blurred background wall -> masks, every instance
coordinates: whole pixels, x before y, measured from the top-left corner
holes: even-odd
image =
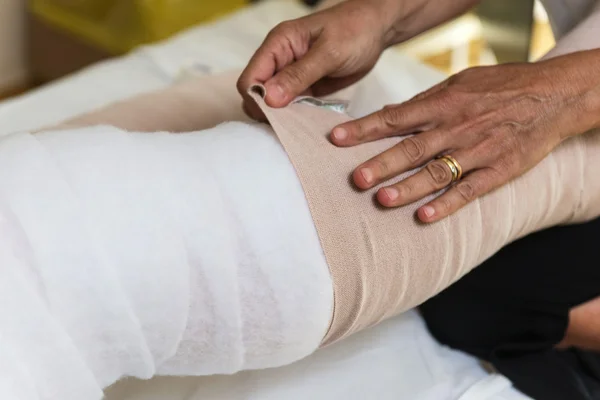
[[[63,76],[99,60],[122,54],[141,43],[147,43],[167,37],[177,31],[197,23],[212,19],[257,0],[4,0],[0,0],[0,99],[7,96]],[[483,0],[482,4],[471,13],[423,35],[404,45],[399,46],[399,50],[407,53],[447,73],[454,73],[471,66],[513,61],[525,61],[538,58],[553,45],[552,35],[545,12],[537,0]],[[315,5],[319,0],[298,0]]]
[[[28,72],[26,56],[25,2],[23,0],[0,0],[0,93],[11,91],[17,89],[26,83]]]

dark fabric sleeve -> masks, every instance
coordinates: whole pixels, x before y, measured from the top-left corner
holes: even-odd
[[[438,341],[451,347],[464,351],[487,361],[514,382],[516,387],[536,399],[587,399],[600,399],[600,377],[593,368],[599,359],[597,354],[578,350],[557,351],[553,347],[564,338],[570,309],[600,295],[600,219],[585,224],[553,228],[535,233],[509,245],[455,284],[423,305],[421,311],[431,332]]]

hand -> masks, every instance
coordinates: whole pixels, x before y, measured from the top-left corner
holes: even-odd
[[[386,15],[386,11],[391,14],[391,10],[382,6],[385,0],[350,0],[331,8],[300,19],[282,23],[271,31],[238,80],[238,90],[244,98],[244,108],[250,117],[257,119],[264,119],[262,113],[246,93],[247,89],[254,84],[260,83],[265,85],[267,90],[266,103],[273,107],[283,107],[300,94],[320,96],[335,92],[359,80],[372,69],[386,45],[385,40],[386,27],[391,26]]]
[[[377,193],[378,202],[387,207],[397,207],[414,202],[451,185],[448,191],[418,210],[418,217],[424,222],[437,221],[453,213],[478,197],[508,182],[536,165],[564,139],[599,126],[600,104],[600,51],[596,50],[569,55],[535,64],[513,64],[469,69],[454,76],[403,104],[387,106],[381,111],[334,128],[331,135],[333,143],[339,146],[352,146],[386,137],[415,133],[387,151],[360,165],[353,173],[353,181],[360,189],[369,189],[406,171],[426,165],[420,172],[396,184],[382,188]],[[439,154],[450,154],[462,167],[465,177],[452,185],[452,174],[448,165],[439,159],[434,160]]]
[[[556,347],[560,349],[567,349],[573,347],[599,352],[600,350],[600,296],[585,303],[575,307],[569,311],[569,318],[567,330],[563,339]]]
[[[366,75],[373,67],[384,49],[391,45],[405,41],[465,11],[480,0],[347,0],[332,7],[300,19],[284,22],[271,31],[261,46],[254,55],[240,77],[237,87],[244,100],[244,110],[253,119],[264,120],[263,114],[246,93],[253,84],[265,84],[267,91],[266,103],[272,107],[283,107],[301,94],[317,96],[327,95],[351,85]]]

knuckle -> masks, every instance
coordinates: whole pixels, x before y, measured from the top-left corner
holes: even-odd
[[[324,41],[321,47],[319,48],[320,50],[319,54],[320,54],[322,60],[331,64],[336,65],[341,64],[342,60],[344,59],[342,49],[333,41]]]
[[[475,66],[477,67],[473,67],[465,69],[459,72],[450,78],[453,84],[454,83],[462,83],[463,81],[467,81],[472,79],[479,75],[481,72],[485,70],[485,67],[479,66]]]
[[[448,102],[454,100],[455,94],[451,87],[447,87],[438,92],[436,97],[437,97],[438,102],[443,102],[441,103]]]
[[[440,111],[444,111],[451,110],[456,107],[458,100],[456,95],[451,89],[447,88],[442,90],[436,95],[435,104]]]
[[[382,126],[388,127],[390,128],[394,128],[399,125],[402,119],[402,113],[399,107],[395,106],[385,107],[378,113]]]
[[[427,91],[417,94],[408,101],[419,101],[424,99],[430,95],[431,94]]]
[[[293,87],[297,87],[302,85],[305,79],[305,73],[299,68],[293,66],[289,66],[280,72],[280,76],[277,82],[286,89],[289,90],[293,88]]]
[[[503,122],[500,127],[491,130],[487,133],[488,143],[488,150],[491,150],[493,154],[497,154],[498,157],[517,152],[521,146],[519,138],[520,125],[516,122]]]
[[[476,191],[475,187],[472,182],[468,181],[460,181],[455,187],[457,191],[465,202],[468,203],[474,200],[476,196]]]
[[[439,161],[434,161],[425,166],[433,183],[437,187],[443,187],[447,185],[452,180],[452,176],[451,172],[447,166],[443,162]]]
[[[396,188],[398,191],[400,199],[401,198],[408,198],[414,190],[413,185],[410,184],[405,182],[397,185]]]
[[[464,70],[450,76],[446,79],[447,85],[446,83],[446,87],[449,87],[458,84],[463,78],[465,72]]]
[[[365,119],[361,119],[355,120],[352,124],[347,126],[350,133],[350,137],[358,141],[365,140],[368,136],[368,125]],[[351,128],[353,125],[354,129]]]
[[[501,141],[500,146],[500,150],[502,155],[522,154],[522,146],[519,134],[515,131],[510,131],[510,130],[502,134],[500,141]]]
[[[433,86],[426,90],[417,94],[410,99],[409,102],[421,101],[431,96],[447,87],[448,82],[447,81],[443,81],[443,82]]]
[[[449,87],[462,83],[465,79],[468,74],[468,70],[463,70],[451,76],[447,79],[448,84],[448,88]]]
[[[449,214],[453,208],[452,203],[450,200],[447,196],[442,196],[436,201],[437,205],[436,209],[437,208],[440,214],[445,215]]]
[[[502,181],[503,177],[502,168],[500,164],[498,163],[494,163],[496,164],[492,165],[486,169],[487,179],[487,185],[490,186],[494,186],[490,183]]]
[[[478,121],[482,119],[486,118],[487,107],[485,103],[481,102],[473,102],[467,107],[463,110],[464,119],[468,121]]]
[[[503,180],[507,180],[512,174],[514,169],[514,162],[512,157],[506,155],[499,158],[496,162],[492,170],[495,171],[496,179]]]
[[[424,157],[426,150],[426,146],[423,140],[417,136],[404,139],[399,145],[410,162],[415,163],[419,161]]]
[[[381,157],[380,157],[373,159],[373,163],[374,167],[378,172],[378,176],[381,177],[387,177],[391,172],[391,168],[389,162],[385,159]]]
[[[284,36],[288,34],[294,30],[294,28],[295,24],[291,21],[285,21],[278,24],[269,32],[268,37],[273,37]]]

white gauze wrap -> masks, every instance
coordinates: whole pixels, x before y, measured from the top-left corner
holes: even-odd
[[[0,140],[0,354],[0,399],[84,400],[102,398],[102,389],[124,376],[147,378],[157,374],[204,375],[286,365],[315,351],[327,330],[332,310],[332,284],[300,184],[281,146],[266,126],[230,123],[197,134],[131,133],[104,126],[63,131],[12,134]]]

